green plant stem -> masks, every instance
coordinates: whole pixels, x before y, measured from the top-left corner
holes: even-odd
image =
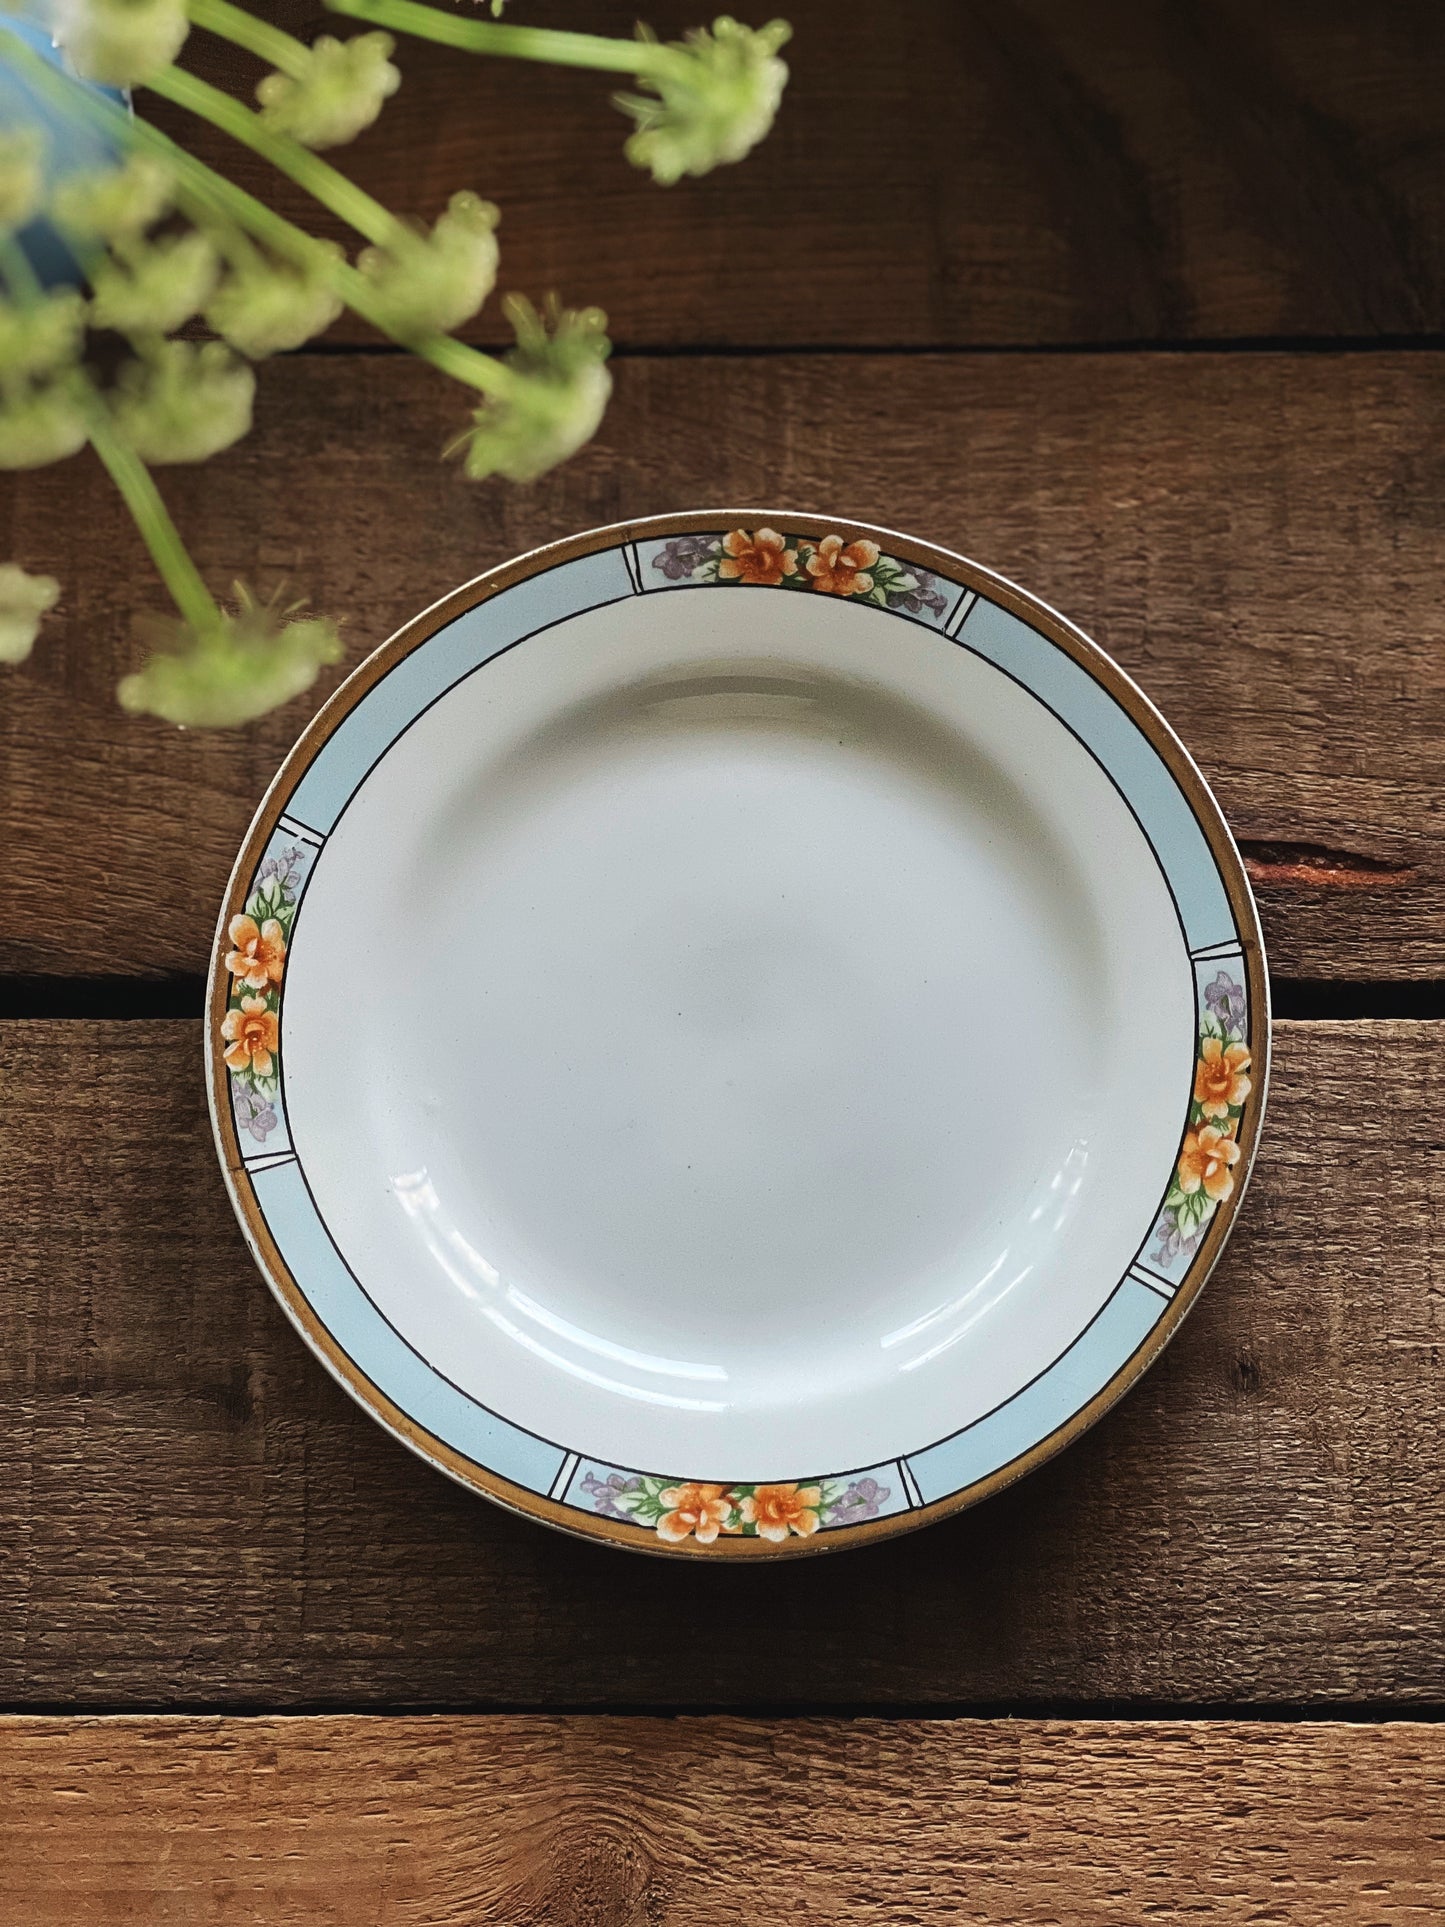
[[[675,51],[654,41],[626,39],[478,20],[448,13],[415,0],[324,0],[331,11],[470,52],[643,77],[669,65],[678,58]]]
[[[206,120],[261,156],[367,239],[381,247],[393,245],[402,229],[399,219],[332,166],[288,136],[273,131],[261,117],[218,88],[172,65],[150,78],[146,83],[152,91]]]
[[[294,78],[304,72],[309,60],[309,49],[294,36],[226,0],[189,0],[187,11],[192,22],[240,47]]]
[[[0,54],[44,94],[69,111],[81,110],[122,147],[132,145],[152,154],[174,172],[187,211],[199,220],[234,224],[280,256],[304,267],[314,266],[320,245],[314,238],[205,164],[155,127],[63,75],[14,34],[0,26]],[[369,283],[354,267],[325,254],[327,283],[353,312],[460,383],[484,394],[503,395],[517,382],[513,371],[498,359],[442,334],[404,340],[389,331]]]
[[[220,613],[172,521],[149,470],[116,427],[104,401],[87,373],[77,366],[66,378],[66,385],[82,409],[90,441],[132,517],[165,584],[182,616],[197,630],[220,625]],[[0,236],[0,274],[20,306],[32,307],[44,298],[44,289],[26,253],[12,233]]]
[[[192,560],[164,504],[150,472],[115,425],[103,399],[86,371],[76,366],[66,378],[66,386],[81,407],[90,440],[131,515],[164,582],[182,616],[197,630],[221,624],[220,612]],[[20,306],[31,309],[44,299],[44,288],[23,247],[12,233],[0,233],[0,275]]]
[[[75,377],[76,392],[85,412],[90,441],[126,505],[167,588],[185,621],[199,634],[221,627],[221,612],[191,558],[165,506],[150,471],[115,426],[107,408],[91,382],[83,374]]]

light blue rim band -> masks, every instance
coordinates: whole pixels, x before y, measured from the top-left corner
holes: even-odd
[[[585,1514],[593,1509],[573,1496],[587,1475],[638,1468],[609,1468],[531,1433],[477,1403],[420,1356],[380,1314],[342,1259],[319,1216],[285,1132],[284,1100],[280,1120],[285,1155],[266,1168],[248,1167],[236,1180],[250,1184],[259,1210],[293,1279],[336,1344],[379,1391],[420,1427],[486,1472],[536,1494],[563,1499]],[[1188,951],[1211,948],[1238,959],[1240,939],[1217,863],[1194,812],[1156,748],[1110,693],[1053,641],[1009,610],[941,577],[946,606],[936,614],[902,617],[940,631],[952,626],[961,601],[973,597],[951,642],[987,660],[1042,701],[1093,755],[1117,788],[1152,846],[1175,902]],[[284,801],[284,816],[325,839],[378,761],[421,714],[497,654],[569,618],[637,593],[690,585],[647,580],[647,567],[662,543],[602,549],[519,581],[456,617],[391,668],[340,722]],[[883,1513],[925,1506],[960,1493],[1027,1454],[1071,1421],[1146,1344],[1193,1259],[1174,1277],[1133,1266],[1086,1328],[1038,1377],[982,1419],[876,1471],[895,1471],[899,1482]],[[1207,972],[1220,958],[1196,966],[1199,998]]]

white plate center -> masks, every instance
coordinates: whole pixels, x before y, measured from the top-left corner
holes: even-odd
[[[519,1424],[606,1462],[705,1477],[754,1478],[860,1466],[921,1446],[988,1410],[1051,1361],[1100,1306],[1153,1220],[1183,1115],[1194,1036],[1190,975],[1163,877],[1133,819],[1092,759],[1032,697],[945,639],[889,615],[781,593],[663,594],[578,617],[482,668],[406,732],[354,799],[318,863],[294,938],[282,1049],[292,1130],[320,1210],[362,1285],[411,1344],[463,1389]]]

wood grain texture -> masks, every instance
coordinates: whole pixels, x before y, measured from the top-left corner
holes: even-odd
[[[1445,1696],[1445,1458],[1440,1427],[1445,1281],[1437,1170],[1445,1113],[1436,1025],[1280,1025],[1271,1114],[1252,1191],[1226,1258],[1175,1345],[1112,1415],[1054,1463],[971,1514],[877,1548],[762,1570],[656,1564],[506,1515],[427,1469],[368,1421],[307,1354],[256,1273],[232,1221],[208,1138],[196,1025],[140,1022],[0,1026],[0,1084],[7,1096],[0,1174],[9,1219],[0,1296],[0,1561],[0,1703],[15,1707],[391,1705],[819,1708],[1086,1704],[1437,1703]]]
[[[1445,361],[1432,355],[651,358],[618,364],[618,396],[599,443],[532,491],[469,486],[437,454],[461,417],[460,397],[437,375],[394,357],[309,358],[267,370],[257,431],[231,457],[162,478],[187,536],[217,586],[244,572],[266,589],[284,578],[350,619],[351,662],[454,583],[537,543],[612,519],[717,501],[761,501],[880,521],[963,550],[1032,588],[1095,634],[1162,706],[1203,766],[1251,860],[1274,970],[1292,977],[1437,977],[1445,968],[1445,643],[1440,557],[1445,511]],[[245,732],[187,735],[116,711],[113,680],[140,652],[130,630],[138,610],[160,606],[140,545],[97,467],[84,461],[18,478],[0,490],[0,551],[62,578],[67,598],[29,665],[8,674],[0,717],[0,971],[115,976],[203,969],[225,877],[255,803],[310,707],[305,701]]]
[[[761,1922],[927,1927],[961,1921],[1005,1927],[1115,1927],[1122,1921],[1431,1927],[1445,1914],[1445,1729],[1435,1725],[1298,1725],[1173,1722],[643,1720],[519,1718],[12,1719],[0,1722],[0,1895],[8,1927],[82,1927],[131,1919],[198,1927],[483,1927],[751,1927]]]
[[[1437,106],[1445,62],[1445,21],[1427,0],[1361,10],[1343,0],[1287,0],[1266,10],[1229,0],[901,0],[851,16],[844,36],[829,0],[792,0],[791,80],[774,134],[743,163],[663,191],[627,165],[609,77],[469,56],[403,40],[403,85],[376,127],[338,158],[372,191],[399,209],[433,218],[456,188],[470,186],[503,205],[503,285],[605,306],[623,343],[958,345],[1417,332],[1445,327],[1445,128]],[[313,223],[315,206],[220,136],[200,136],[207,156]],[[554,1],[527,20],[629,34],[634,8]],[[195,33],[186,60],[247,95],[262,67]],[[709,17],[708,6],[663,0],[643,12],[666,35]],[[338,24],[313,4],[266,8],[305,34]],[[196,122],[143,101],[170,130],[194,137]],[[501,323],[489,308],[477,332],[489,338]]]

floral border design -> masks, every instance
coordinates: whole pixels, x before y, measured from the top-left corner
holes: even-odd
[[[680,1545],[690,1539],[703,1548],[716,1543],[720,1536],[764,1539],[776,1544],[876,1518],[891,1496],[891,1489],[869,1475],[850,1480],[820,1479],[810,1482],[718,1484],[614,1472],[600,1478],[589,1470],[579,1484],[595,1514],[651,1529],[665,1545]]]
[[[783,534],[766,527],[711,535],[682,535],[666,541],[651,563],[669,582],[773,587],[826,594],[937,620],[949,606],[940,578],[929,571],[884,554],[873,540],[832,533],[820,538]]]
[[[894,1495],[908,1475],[898,1462],[872,1470],[896,1478],[893,1486],[870,1474],[755,1484],[719,1484],[632,1472],[584,1460],[559,1496],[566,1509],[629,1527],[668,1550],[723,1553],[734,1541],[802,1550],[801,1542],[920,1509],[918,1499]],[[280,1012],[291,935],[315,850],[272,817],[263,858],[218,947],[225,993],[215,1030],[217,1058],[225,1065],[238,1148],[255,1169],[277,1162],[266,1139],[278,1132],[283,1159],[291,1147],[281,1087]],[[762,526],[719,533],[690,533],[631,544],[633,558],[665,576],[665,585],[773,586],[862,601],[942,627],[956,592],[971,593],[951,578],[884,554],[868,537],[793,536]],[[1151,1256],[1182,1284],[1219,1208],[1235,1193],[1246,1102],[1251,1093],[1248,1008],[1244,986],[1221,968],[1207,986],[1202,965],[1196,979],[1201,1015],[1188,1126],[1163,1209],[1150,1236],[1159,1242]],[[1239,955],[1235,968],[1246,975],[1247,959]],[[355,1393],[376,1416],[372,1400]]]
[[[1202,991],[1197,1053],[1188,1122],[1169,1190],[1155,1232],[1159,1241],[1149,1255],[1154,1263],[1172,1267],[1193,1257],[1216,1210],[1235,1191],[1235,1168],[1243,1157],[1238,1138],[1241,1116],[1252,1089],[1246,994],[1242,983],[1222,967]]]
[[[232,1105],[238,1136],[263,1146],[279,1120],[280,1086],[279,1014],[290,935],[298,906],[307,852],[292,844],[267,857],[258,868],[243,912],[231,918],[221,943],[222,965],[229,977],[228,996],[220,1027],[221,1055],[229,1073]]]

